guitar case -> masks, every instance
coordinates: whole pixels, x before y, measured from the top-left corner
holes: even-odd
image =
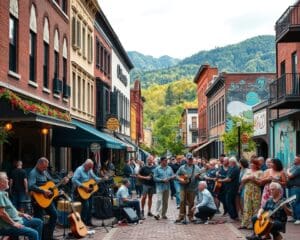
[[[127,207],[123,208],[123,210],[124,216],[128,222],[129,223],[138,223],[139,219],[139,218],[136,213],[136,212],[133,208]]]
[[[111,218],[114,216],[113,211],[113,205],[110,197],[96,196],[95,196],[93,200],[94,205],[94,209],[93,216],[98,219],[106,219]]]

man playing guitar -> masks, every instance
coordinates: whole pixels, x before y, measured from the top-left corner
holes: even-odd
[[[29,191],[38,193],[42,193],[45,197],[49,197],[50,198],[53,193],[52,191],[48,190],[43,190],[39,187],[50,181],[56,182],[50,175],[47,171],[48,165],[49,167],[49,162],[47,158],[43,157],[41,157],[37,162],[36,166],[31,171],[29,174],[28,181],[28,185]],[[34,217],[36,217],[42,220],[43,220],[43,211],[45,211],[50,217],[47,228],[47,237],[48,235],[50,240],[54,239],[53,234],[55,227],[57,219],[57,211],[54,203],[52,202],[48,207],[44,208],[41,207],[34,198],[32,198],[33,202]],[[68,178],[64,178],[64,183],[68,183]]]
[[[269,234],[270,232],[273,236],[273,240],[279,240],[283,239],[282,234],[281,236],[280,232],[285,232],[285,228],[287,220],[287,216],[292,214],[292,212],[290,208],[289,209],[285,203],[279,210],[272,215],[272,220],[271,229],[264,234],[263,238],[260,237],[262,236],[258,236],[254,233],[253,235],[246,237],[246,239],[251,240],[267,239],[271,239],[271,238]],[[282,196],[282,188],[280,184],[276,182],[272,182],[270,185],[271,197],[268,199],[263,208],[259,209],[257,216],[252,217],[253,226],[257,220],[261,220],[262,218],[262,214],[267,211],[271,211],[273,210],[283,201]]]
[[[92,160],[91,159],[87,159],[84,164],[80,166],[75,170],[74,175],[72,179],[72,182],[76,189],[74,193],[75,199],[81,202],[82,206],[81,217],[86,226],[93,226],[92,221],[91,223],[92,213],[92,198],[90,197],[87,199],[83,199],[78,193],[77,188],[81,188],[87,193],[89,193],[93,190],[89,187],[82,184],[90,180],[90,179],[94,179],[97,183],[101,181],[101,179],[94,174],[93,169],[94,164]]]
[[[186,157],[187,159],[187,164],[182,165],[178,170],[176,174],[178,180],[181,185],[180,198],[180,211],[179,216],[176,220],[175,223],[177,223],[181,222],[185,219],[186,213],[186,205],[188,205],[189,209],[188,216],[190,221],[194,220],[193,219],[193,213],[192,209],[194,205],[194,201],[199,178],[200,174],[202,173],[199,167],[193,164],[193,157],[191,153],[188,153]]]

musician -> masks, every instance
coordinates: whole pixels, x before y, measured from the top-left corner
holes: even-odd
[[[141,215],[140,205],[139,200],[135,199],[129,199],[129,192],[128,190],[130,186],[130,182],[128,179],[124,178],[122,181],[122,184],[118,190],[116,194],[116,196],[119,200],[121,206],[132,207],[136,212],[140,220],[144,220],[145,219],[144,216]]]
[[[176,203],[177,209],[180,209],[180,184],[178,180],[176,179],[174,179],[173,182],[176,193],[175,192]],[[182,156],[181,155],[177,155],[179,156],[176,156],[176,162],[174,164],[170,165],[170,166],[175,174],[176,174],[181,165],[181,160]]]
[[[193,162],[193,156],[190,152],[186,156],[187,160],[187,164],[182,165],[178,170],[176,174],[177,179],[180,183],[181,185],[180,198],[181,199],[180,204],[180,209],[179,216],[174,223],[178,223],[183,221],[186,215],[186,205],[188,205],[188,215],[189,221],[193,221],[193,213],[192,209],[194,205],[194,202],[196,190],[198,184],[199,176],[201,173],[201,171],[199,167],[194,165]],[[184,178],[182,177],[185,176]]]
[[[144,208],[146,203],[147,195],[148,197],[148,216],[150,217],[154,216],[151,211],[152,205],[152,198],[156,191],[154,179],[153,181],[154,168],[155,170],[156,166],[154,163],[154,158],[151,154],[147,159],[147,165],[143,166],[140,170],[137,176],[138,178],[142,180],[142,186],[143,190],[141,202],[142,210],[141,215],[144,216]]]
[[[224,179],[220,179],[219,181],[227,184],[226,188],[225,197],[226,201],[225,206],[226,204],[229,215],[232,220],[236,220],[238,219],[238,215],[235,202],[239,187],[239,178],[240,170],[238,166],[238,163],[235,157],[231,157],[229,160],[229,167],[226,178]]]
[[[291,215],[292,212],[289,207],[286,204],[276,212],[274,214],[272,217],[273,224],[272,225],[270,232],[273,236],[273,240],[280,240],[283,238],[280,232],[285,232],[285,229],[288,215]],[[280,202],[284,200],[282,197],[282,189],[281,185],[277,182],[272,182],[270,185],[271,196],[267,201],[263,207],[259,209],[257,215],[252,218],[253,226],[257,219],[261,219],[261,217],[264,211],[271,211],[275,209],[280,203]],[[260,237],[254,234],[250,236],[245,237],[247,238],[245,239],[252,240],[257,240],[261,239]]]
[[[157,167],[154,171],[154,180],[156,183],[157,200],[156,209],[156,215],[153,217],[157,220],[161,219],[160,218],[161,215],[162,219],[167,219],[166,213],[167,213],[169,195],[170,193],[170,180],[174,178],[175,176],[171,167],[169,165],[168,167],[167,159],[166,157],[162,157],[160,161],[160,166]]]
[[[10,200],[6,191],[9,187],[7,174],[4,172],[0,172],[0,236],[14,236],[12,237],[24,236],[28,237],[33,240],[41,240],[43,223],[40,219],[36,218],[32,218],[29,214],[18,212]]]
[[[200,221],[196,221],[196,223],[207,223],[208,219],[211,219],[217,211],[217,208],[215,204],[214,199],[212,195],[208,190],[207,187],[207,183],[204,181],[200,181],[198,185],[198,191],[196,197],[196,206],[192,208],[193,212],[197,209],[197,213],[195,215],[196,218],[201,219]]]
[[[49,161],[46,157],[41,157],[37,162],[36,166],[33,168],[29,174],[28,181],[28,189],[33,192],[40,193],[44,194],[45,197],[50,197],[53,193],[49,190],[43,190],[39,188],[39,187],[43,185],[49,181],[57,182],[57,181],[53,179],[47,171],[47,169],[49,165]],[[54,239],[53,236],[54,231],[57,219],[57,211],[54,203],[53,202],[48,206],[50,207],[44,208],[40,207],[38,203],[36,202],[34,198],[32,198],[34,214],[34,217],[36,217],[42,220],[43,220],[44,211],[50,216],[47,228],[44,230],[47,230],[47,236],[49,236],[49,239]],[[64,178],[64,183],[68,183],[68,178]]]
[[[287,170],[287,176],[288,180],[287,185],[289,189],[290,195],[296,195],[296,201],[292,204],[293,208],[293,217],[295,221],[294,223],[295,225],[299,225],[300,223],[300,155],[297,155],[294,160],[294,163],[292,167]]]
[[[84,163],[84,164],[80,166],[75,170],[74,175],[72,179],[72,182],[75,188],[75,189],[80,188],[82,188],[88,193],[92,192],[90,188],[83,185],[82,183],[91,180],[89,179],[93,179],[97,182],[101,182],[101,178],[97,177],[93,171],[94,162],[90,159],[87,159]],[[94,226],[91,221],[92,217],[92,197],[91,197],[87,199],[86,200],[81,198],[77,191],[77,190],[74,191],[74,196],[76,200],[80,201],[82,205],[81,217],[86,226]]]

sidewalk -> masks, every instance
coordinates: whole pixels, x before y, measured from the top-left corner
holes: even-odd
[[[189,225],[175,224],[174,222],[178,215],[178,210],[176,209],[175,200],[169,199],[168,220],[156,220],[152,217],[146,217],[142,224],[130,224],[126,226],[117,226],[114,228],[109,228],[109,233],[106,232],[104,228],[95,228],[95,234],[85,238],[85,239],[106,240],[155,240],[153,239],[162,240],[184,240],[188,239],[207,240],[224,240],[245,239],[245,236],[253,234],[251,231],[241,231],[237,229],[239,223],[235,223],[211,224],[207,225],[199,224],[187,224]],[[296,226],[289,222],[287,228],[287,233],[283,235],[285,239],[294,240],[299,239],[300,231],[300,226]],[[213,220],[222,220],[227,219],[220,215],[216,215]],[[154,195],[153,201],[152,213],[155,213],[155,207],[156,199]],[[57,227],[55,235],[62,235],[62,229]],[[93,219],[93,223],[99,226],[101,225],[101,220]],[[111,225],[112,219],[104,220],[107,225]],[[147,214],[147,206],[145,209],[145,217]],[[58,238],[62,240],[62,237]]]

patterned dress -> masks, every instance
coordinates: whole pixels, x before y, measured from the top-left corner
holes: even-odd
[[[261,197],[261,187],[252,181],[249,181],[245,183],[244,188],[244,206],[242,220],[241,226],[249,228],[251,228],[251,224],[252,224],[251,220],[252,216],[256,214],[260,207]],[[253,172],[251,169],[247,169],[247,170],[244,175],[245,179],[246,178],[250,176],[254,176],[256,179],[260,179],[264,173],[260,170],[256,171]]]

